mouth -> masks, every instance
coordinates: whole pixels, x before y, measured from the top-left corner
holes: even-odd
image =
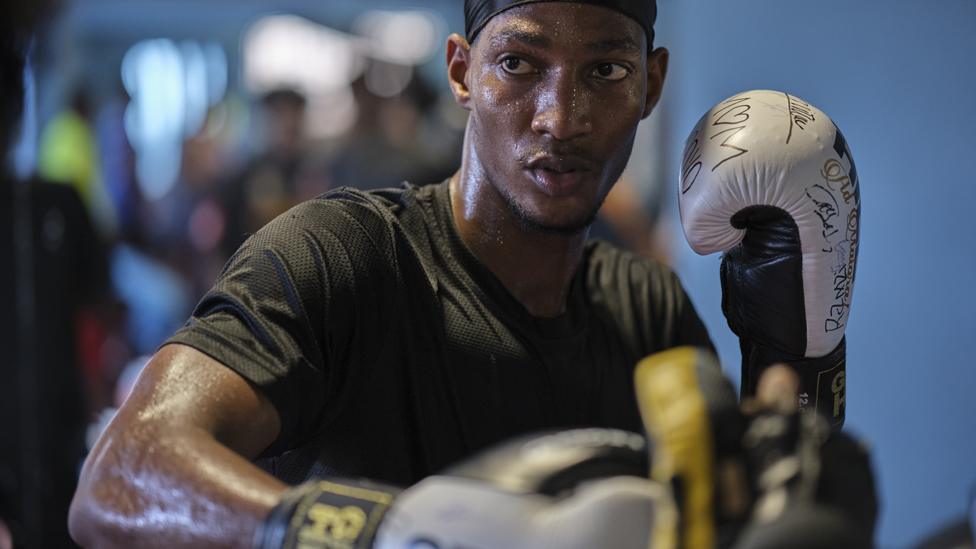
[[[558,156],[543,154],[532,158],[525,166],[538,188],[548,195],[553,196],[566,196],[574,193],[584,184],[593,168],[592,163],[582,158],[573,156]]]
[[[564,155],[538,154],[530,159],[526,164],[526,168],[532,170],[544,170],[560,174],[581,171],[589,171],[593,168],[590,161],[578,156],[572,155]]]

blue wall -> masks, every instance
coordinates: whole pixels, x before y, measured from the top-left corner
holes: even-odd
[[[659,43],[672,49],[672,62],[663,105],[658,115],[667,119],[669,158],[679,158],[686,133],[709,107],[736,92],[759,88],[777,89],[798,95],[825,110],[844,131],[857,164],[863,199],[862,242],[848,333],[848,429],[865,437],[872,447],[883,507],[878,539],[883,546],[904,546],[964,511],[970,489],[976,482],[976,369],[974,363],[976,232],[972,226],[976,187],[976,3],[971,0],[831,0],[776,2],[769,0],[659,0]],[[717,257],[696,257],[683,242],[676,243],[677,267],[717,341],[727,370],[738,377],[738,348],[721,315]]]

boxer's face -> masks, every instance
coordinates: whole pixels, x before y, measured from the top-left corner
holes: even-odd
[[[650,113],[660,94],[668,54],[662,48],[648,55],[645,33],[635,21],[612,10],[591,5],[557,2],[543,2],[514,8],[490,20],[467,52],[462,46],[453,47],[454,57],[467,54],[465,73],[452,72],[454,92],[462,106],[470,110],[468,140],[472,159],[501,199],[530,227],[574,234],[587,226],[627,163],[639,121]]]

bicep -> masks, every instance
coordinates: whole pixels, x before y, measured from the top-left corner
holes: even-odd
[[[280,418],[274,406],[257,388],[224,364],[189,346],[178,344],[169,344],[160,349],[141,373],[129,397],[118,412],[120,421],[148,421],[199,429],[212,435],[217,441],[251,460],[275,440],[280,430]]]

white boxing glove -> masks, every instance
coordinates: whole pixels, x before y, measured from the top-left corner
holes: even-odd
[[[437,549],[461,547],[492,549],[583,549],[599,547],[646,549],[653,546],[653,531],[657,523],[664,522],[663,528],[673,529],[677,518],[668,488],[650,480],[628,476],[611,477],[587,481],[562,497],[515,492],[475,479],[445,476],[433,476],[425,479],[402,494],[381,525],[374,547],[378,549]]]
[[[643,436],[619,430],[591,428],[531,435],[503,443],[481,453],[439,475],[430,476],[404,490],[365,480],[332,478],[307,483],[290,490],[267,516],[254,541],[257,549],[432,549],[465,547],[487,549],[564,549],[606,547],[642,549],[675,546],[658,540],[674,540],[679,518],[668,486],[647,478],[647,448]]]
[[[685,144],[679,190],[680,213],[686,238],[698,254],[725,252],[721,272],[724,313],[732,330],[739,336],[743,355],[742,396],[751,395],[764,368],[777,361],[794,365],[801,377],[800,406],[817,408],[837,428],[844,423],[846,353],[844,335],[849,316],[859,242],[860,196],[856,169],[844,136],[825,113],[799,98],[782,92],[758,90],[738,94],[718,104],[701,118]]]
[[[446,470],[444,474],[428,477],[400,494],[378,531],[375,547],[379,549],[428,549],[464,547],[519,549],[616,547],[640,549],[674,546],[661,540],[674,540],[678,519],[668,486],[648,479],[647,446],[643,436],[614,429],[591,428],[530,435],[504,442]]]

